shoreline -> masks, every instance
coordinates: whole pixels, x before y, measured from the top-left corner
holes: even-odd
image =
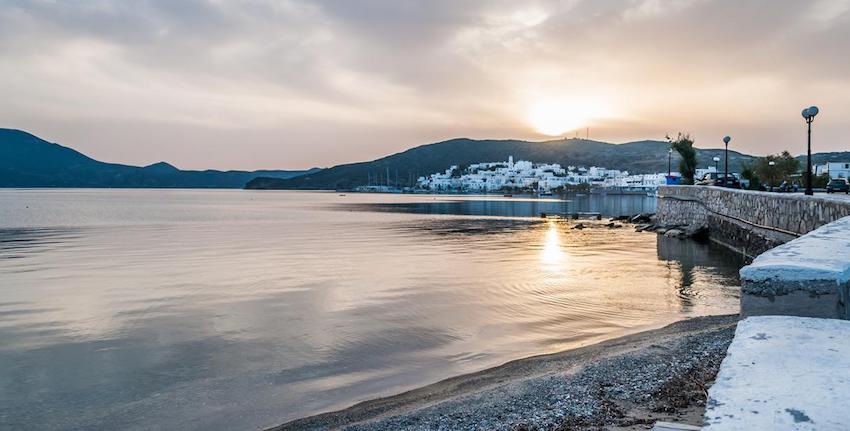
[[[699,425],[705,406],[705,389],[713,379],[733,337],[738,315],[694,317],[659,328],[637,333],[578,348],[520,359],[474,373],[461,375],[392,396],[365,401],[341,410],[305,417],[268,429],[268,431],[338,429],[369,430],[481,429],[518,430],[550,429],[554,430],[645,429],[657,420],[678,421]]]

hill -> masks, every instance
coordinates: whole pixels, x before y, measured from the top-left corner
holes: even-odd
[[[850,161],[850,152],[826,152],[822,153],[816,153],[812,154],[812,161],[813,165],[826,163],[827,162],[846,162]],[[794,157],[801,162],[801,166],[805,167],[806,159],[806,155],[799,155],[801,156]]]
[[[12,129],[0,129],[0,187],[82,187],[149,188],[241,188],[249,181],[259,176],[276,179],[284,179],[319,170],[299,171],[225,171],[209,170],[201,171],[181,170],[165,162],[161,162],[142,167],[100,162],[70,148],[46,141],[26,132]]]
[[[564,166],[599,166],[615,169],[627,170],[632,173],[667,172],[669,143],[649,140],[620,144],[615,144],[583,139],[570,139],[535,142],[515,140],[474,140],[461,138],[417,147],[373,161],[341,165],[289,179],[258,178],[247,184],[246,189],[349,189],[366,184],[370,177],[375,184],[377,178],[383,185],[389,172],[390,185],[409,186],[419,176],[443,171],[452,165],[464,166],[478,162],[504,161],[511,155],[516,160],[527,160],[539,163],[558,163]],[[699,149],[698,154],[699,166],[703,167],[711,165],[713,156],[723,156],[723,149]],[[730,151],[730,170],[739,171],[741,162],[753,160],[752,156]],[[677,170],[679,158],[674,152],[672,159],[673,170]]]

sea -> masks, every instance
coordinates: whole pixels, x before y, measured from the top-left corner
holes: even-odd
[[[301,417],[348,406],[525,357],[582,346],[697,316],[738,312],[740,256],[716,245],[635,232],[633,226],[607,227],[607,217],[654,211],[656,198],[642,195],[575,195],[551,198],[455,195],[367,194],[329,192],[129,189],[0,189],[0,430],[259,430]],[[583,230],[564,214],[599,211],[604,220],[582,220]]]

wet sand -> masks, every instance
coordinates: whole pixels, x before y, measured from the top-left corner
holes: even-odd
[[[433,430],[476,429],[497,430],[611,430],[648,429],[657,420],[675,421],[700,425],[706,399],[706,390],[712,381],[732,339],[738,315],[696,317],[663,327],[580,348],[517,360],[479,372],[456,377],[390,397],[363,402],[346,409],[295,420],[271,430]]]

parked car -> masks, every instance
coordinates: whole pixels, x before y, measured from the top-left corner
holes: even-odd
[[[833,179],[827,184],[826,189],[827,193],[832,193],[843,192],[846,194],[850,193],[850,186],[847,181],[848,180],[842,179]]]
[[[740,180],[733,174],[725,174],[718,172],[708,172],[700,179],[695,182],[696,185],[702,185],[735,188],[741,188]]]

